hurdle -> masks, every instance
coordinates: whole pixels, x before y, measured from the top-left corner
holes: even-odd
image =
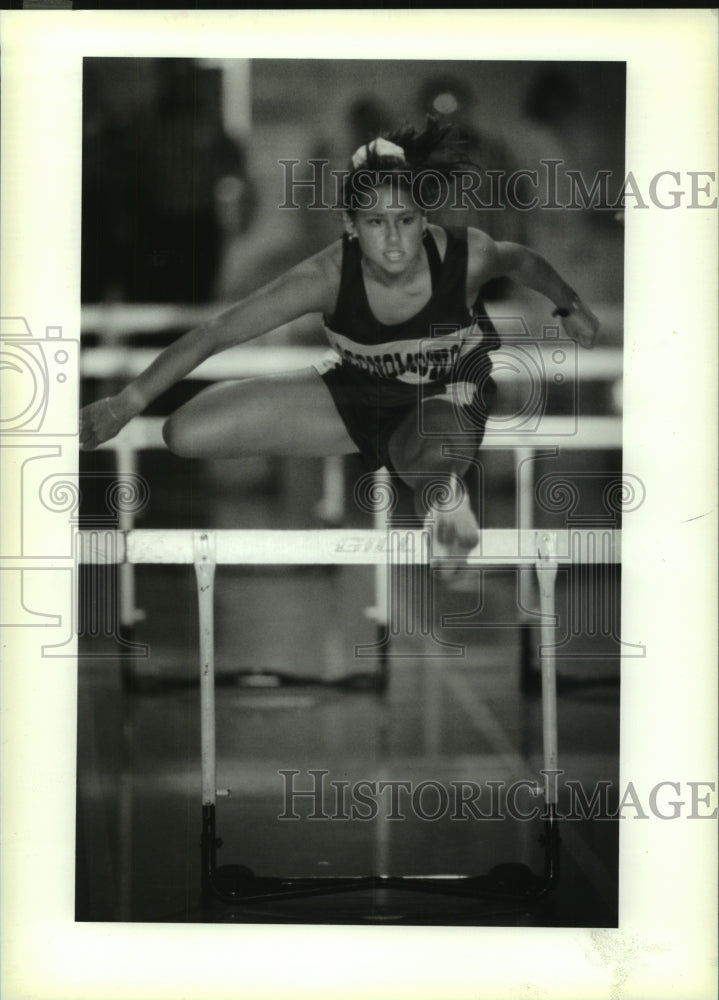
[[[192,565],[195,571],[198,599],[201,739],[201,878],[203,903],[208,905],[214,900],[239,904],[367,890],[392,889],[491,900],[524,908],[534,904],[559,882],[559,831],[555,782],[536,783],[535,795],[544,797],[543,872],[537,876],[527,865],[507,864],[495,866],[486,875],[366,876],[256,876],[249,866],[233,864],[218,866],[217,799],[228,796],[231,790],[216,788],[215,652],[214,647],[214,579],[217,565],[371,565],[385,567],[390,574],[395,566],[440,565],[432,552],[431,530],[388,527],[385,532],[376,529],[350,530],[153,530],[119,531],[88,530],[77,532],[76,555],[78,563],[133,565]],[[512,566],[535,569],[541,593],[543,772],[556,773],[558,761],[555,638],[557,624],[555,586],[558,566],[620,562],[621,531],[608,528],[557,531],[493,529],[482,532],[479,545],[465,558],[468,565],[483,567]]]
[[[81,315],[81,335],[96,334],[101,348],[122,345],[129,336],[151,336],[174,330],[185,331],[214,319],[237,304],[236,301],[216,302],[194,305],[161,302],[149,303],[118,302],[82,304]],[[623,326],[623,310],[616,302],[605,301],[595,303],[594,307],[602,322],[602,328],[609,333],[611,342],[617,345],[621,342],[621,333]],[[273,333],[283,341],[291,339],[297,331],[307,334],[319,332],[322,326],[320,314],[309,314],[280,326]],[[621,350],[617,347],[593,350],[592,356],[614,357],[613,370],[621,375]],[[497,323],[502,324],[508,317],[501,314],[501,310],[490,311],[490,318]],[[545,313],[538,311],[534,314],[533,322],[540,323]],[[516,306],[524,312],[532,311],[525,301]],[[323,353],[328,348],[324,344]]]
[[[508,449],[514,453],[516,467],[523,466],[523,474],[518,484],[517,509],[519,530],[533,528],[532,508],[534,493],[534,481],[531,462],[537,451],[560,442],[564,450],[609,450],[622,448],[622,422],[620,417],[581,417],[575,424],[572,417],[549,416],[542,419],[540,433],[528,434],[520,430],[507,430],[503,423],[492,418],[488,420],[483,451]],[[114,452],[117,476],[132,478],[138,474],[138,453],[147,450],[166,450],[162,432],[164,417],[136,417],[116,437],[100,445],[98,450]],[[330,512],[329,520],[338,520],[343,510],[344,476],[341,457],[325,459],[323,472],[324,496],[318,506]],[[120,624],[130,630],[144,618],[144,612],[136,607],[133,563],[124,563],[120,570]],[[131,531],[135,528],[133,512],[128,510],[119,514],[120,531]],[[377,604],[382,603],[383,579],[377,577]],[[367,610],[373,618],[377,613],[376,607]],[[375,518],[375,529],[381,530],[381,522]],[[526,582],[526,571],[520,579]]]
[[[228,349],[203,361],[184,378],[191,380],[220,380],[275,373],[308,367],[327,357],[329,347],[276,345],[261,347],[239,345]],[[157,348],[141,347],[104,346],[85,349],[81,358],[81,376],[98,379],[131,379],[142,373],[161,353]],[[584,380],[612,381],[622,377],[622,352],[613,348],[598,348],[582,357],[580,378]],[[542,364],[549,366],[552,353],[562,341],[544,344],[534,342],[530,345],[537,351]],[[517,381],[518,375],[509,371],[501,374],[504,381]]]

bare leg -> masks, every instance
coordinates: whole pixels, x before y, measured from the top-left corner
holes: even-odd
[[[462,559],[479,543],[479,526],[473,510],[465,480],[472,453],[481,443],[481,433],[469,434],[464,429],[460,434],[454,408],[446,399],[430,399],[423,404],[421,432],[417,413],[410,414],[398,428],[390,440],[389,449],[393,464],[400,476],[413,491],[415,508],[432,525],[434,554],[452,558],[461,570]],[[467,457],[447,456],[444,446],[460,444]],[[449,581],[456,576],[456,569],[441,573]]]
[[[323,381],[313,368],[281,374],[216,384],[203,391],[176,411],[165,423],[163,434],[170,450],[184,457],[211,458],[233,458],[251,455],[328,456],[354,453],[357,449],[348,434]]]

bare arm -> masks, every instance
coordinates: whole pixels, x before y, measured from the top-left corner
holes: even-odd
[[[505,276],[543,295],[553,303],[568,335],[579,342],[581,346],[589,348],[593,346],[599,327],[599,321],[582,301],[576,292],[542,256],[529,248],[513,243],[492,241],[484,234],[476,230],[469,230],[469,280],[475,282],[478,287],[494,277]]]
[[[540,293],[550,300],[558,309],[570,309],[573,301],[577,297],[575,291],[541,255],[530,249],[518,244],[508,243],[496,243],[496,265],[501,273],[514,281]]]
[[[228,348],[248,341],[308,313],[332,311],[336,297],[339,277],[336,261],[335,245],[298,265],[274,281],[248,296],[239,303],[215,318],[191,330],[161,352],[149,367],[115,396],[89,405],[81,411],[80,438],[81,447],[90,449],[114,436],[128,421],[141,412],[155,399],[178,382],[208,358]]]

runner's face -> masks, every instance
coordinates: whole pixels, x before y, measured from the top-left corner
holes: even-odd
[[[361,251],[366,260],[389,275],[401,275],[414,266],[421,256],[424,225],[422,213],[405,191],[393,192],[389,186],[377,189],[377,203],[373,208],[357,210],[353,220],[353,230],[357,237]]]

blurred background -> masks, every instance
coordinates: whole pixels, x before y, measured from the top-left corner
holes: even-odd
[[[498,371],[500,420],[529,435],[524,449],[487,442],[472,485],[484,527],[514,527],[523,515],[540,527],[620,527],[622,506],[608,501],[621,478],[621,361],[624,252],[621,212],[599,208],[518,210],[507,204],[503,180],[515,170],[540,171],[537,191],[518,185],[519,197],[545,196],[543,160],[561,161],[556,201],[571,201],[566,170],[579,171],[587,187],[604,170],[610,202],[616,201],[624,178],[624,63],[126,59],[90,58],[83,61],[82,402],[118,391],[162,346],[340,236],[340,212],[310,209],[311,190],[297,190],[298,210],[279,209],[286,197],[284,161],[297,159],[296,178],[310,178],[309,158],[324,159],[340,171],[359,144],[408,120],[420,127],[427,112],[458,124],[485,186],[495,176],[497,210],[439,210],[432,220],[445,225],[472,225],[540,251],[582,295],[603,322],[600,343],[592,354],[567,354],[572,378],[548,376],[540,394],[540,416],[583,422],[584,431],[553,440],[526,424],[534,374]],[[234,798],[222,807],[230,858],[270,874],[477,872],[509,859],[542,867],[532,824],[410,824],[398,838],[380,824],[278,825],[281,768],[327,767],[336,776],[489,780],[531,776],[541,764],[542,724],[536,664],[527,653],[526,600],[514,571],[471,574],[464,591],[437,590],[436,633],[467,648],[459,662],[428,651],[422,636],[400,637],[387,691],[377,692],[372,661],[357,662],[355,645],[374,641],[377,627],[365,613],[377,596],[370,568],[296,569],[222,567],[216,597],[219,768]],[[144,566],[127,581],[106,573],[99,585],[123,605],[109,625],[98,624],[98,578],[86,579],[79,624],[77,919],[86,920],[193,920],[199,882],[199,792],[196,593],[192,568]],[[298,362],[286,350],[322,351],[321,319],[315,315],[268,334],[160,397],[133,426],[131,440],[81,455],[82,519],[84,526],[242,528],[368,527],[373,522],[352,500],[360,461],[250,458],[219,462],[178,460],[162,447],[161,419],[210,381]],[[559,573],[560,766],[588,789],[600,779],[617,785],[619,744],[619,572],[606,568]],[[568,831],[563,884],[538,915],[498,919],[557,926],[614,926],[617,918],[617,823],[587,821]],[[537,342],[553,335],[547,302],[504,281],[484,289],[489,313],[516,333],[517,316]],[[265,920],[391,919],[375,899],[373,918],[340,906],[265,910]],[[409,906],[409,920],[430,923],[481,923],[470,908],[434,902]],[[108,512],[108,489],[119,479],[138,484],[134,502]],[[601,610],[607,621],[582,619],[581,605]],[[555,480],[570,486],[557,500]]]
[[[579,170],[588,183],[600,171],[610,171],[609,196],[615,201],[624,177],[624,63],[453,62],[345,60],[262,60],[223,62],[159,59],[87,59],[84,63],[83,301],[226,301],[242,295],[336,238],[342,229],[338,213],[276,211],[285,199],[283,159],[328,158],[331,169],[344,169],[353,151],[370,137],[408,121],[420,127],[427,112],[457,124],[466,136],[468,152],[486,175],[488,171],[541,170],[540,160],[563,160],[563,170]],[[612,211],[514,210],[506,205],[502,210],[453,216],[452,223],[479,225],[497,239],[519,239],[546,255],[561,270],[570,269],[589,302],[622,302],[622,229]],[[570,201],[567,181],[556,190],[559,203]],[[297,199],[306,205],[311,198],[306,191]]]

